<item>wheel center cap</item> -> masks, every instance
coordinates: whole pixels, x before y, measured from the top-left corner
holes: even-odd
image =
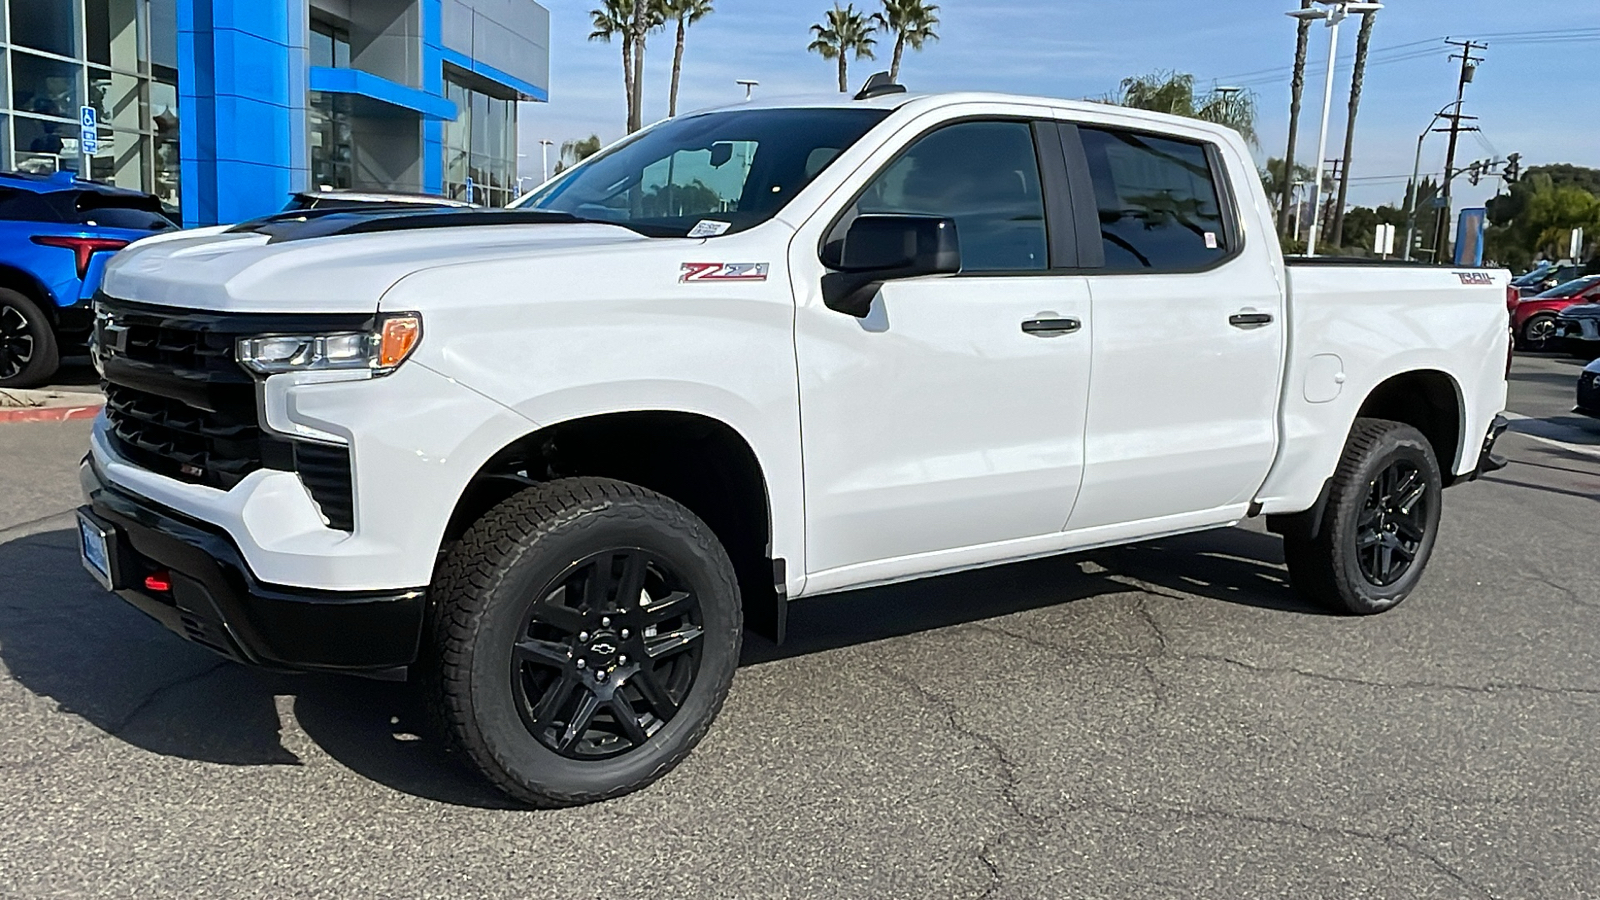
[[[586,654],[593,658],[597,667],[611,667],[619,649],[620,643],[616,635],[606,632],[602,632],[594,635],[587,648]]]

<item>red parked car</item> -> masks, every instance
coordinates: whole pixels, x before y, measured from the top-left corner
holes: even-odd
[[[1579,304],[1600,302],[1600,275],[1591,275],[1572,280],[1537,295],[1520,300],[1512,310],[1512,326],[1519,348],[1527,350],[1544,350],[1553,347],[1551,340],[1555,335],[1557,314],[1568,307]]]

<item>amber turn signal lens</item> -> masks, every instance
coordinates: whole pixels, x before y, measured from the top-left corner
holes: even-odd
[[[384,320],[381,331],[377,367],[383,369],[393,368],[401,364],[410,354],[419,342],[421,335],[421,319],[416,316],[398,316]]]

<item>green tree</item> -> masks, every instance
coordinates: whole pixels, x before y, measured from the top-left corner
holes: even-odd
[[[658,0],[658,9],[664,20],[676,23],[676,38],[669,97],[669,117],[676,117],[682,65],[688,28],[713,12],[713,0]]]
[[[1260,173],[1265,191],[1269,197],[1280,196],[1286,188],[1292,190],[1293,182],[1309,182],[1315,174],[1309,167],[1302,165],[1295,165],[1289,178],[1285,179],[1285,160],[1276,158],[1269,158]]]
[[[1334,245],[1342,245],[1345,208],[1353,154],[1355,127],[1364,81],[1364,75],[1375,17],[1374,12],[1361,13],[1362,19],[1358,35],[1348,107],[1348,114],[1344,145],[1343,160],[1339,181],[1332,235]]]
[[[1230,127],[1238,131],[1252,144],[1256,143],[1255,123],[1257,115],[1256,97],[1248,92],[1212,89],[1204,94],[1196,95],[1194,75],[1170,71],[1157,72],[1123,79],[1117,92],[1104,99],[1113,104],[1199,119]]]
[[[854,8],[853,3],[840,7],[836,2],[833,9],[827,11],[825,23],[811,25],[811,33],[814,38],[807,51],[817,53],[826,60],[836,60],[838,65],[839,90],[843,93],[848,93],[848,59],[852,52],[857,60],[875,58],[873,49],[876,43],[873,25],[867,16]]]
[[[1582,228],[1591,238],[1600,237],[1600,199],[1582,185],[1600,180],[1600,172],[1572,165],[1534,167],[1505,194],[1491,200],[1487,207],[1490,224],[1486,238],[1486,248],[1500,263],[1519,269],[1528,267],[1538,258],[1560,259],[1567,255],[1572,228]]]
[[[555,172],[559,173],[577,164],[599,152],[602,146],[600,138],[596,135],[592,135],[587,138],[576,139],[563,142],[560,146]]]
[[[921,0],[882,0],[883,10],[873,15],[872,20],[876,28],[888,34],[894,34],[896,38],[891,62],[890,77],[892,81],[898,82],[904,50],[908,47],[920,52],[926,43],[937,41],[939,36],[934,29],[939,25],[938,6]]]
[[[1303,18],[1298,20],[1295,58],[1291,83],[1291,107],[1285,158],[1287,169],[1294,170],[1299,118],[1301,112],[1311,20]],[[1290,214],[1292,185],[1284,184],[1280,206],[1280,231],[1290,227],[1292,219]],[[1301,10],[1310,9],[1313,0],[1301,0]]]

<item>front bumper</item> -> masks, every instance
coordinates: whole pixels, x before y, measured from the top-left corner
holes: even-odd
[[[89,503],[79,511],[108,536],[111,587],[118,595],[177,634],[239,662],[281,669],[393,674],[416,661],[427,600],[423,588],[393,591],[335,591],[285,587],[259,582],[228,535],[105,484],[89,457],[79,471]],[[167,572],[171,590],[157,591],[146,587],[146,576]]]
[[[1600,371],[1591,372],[1586,370],[1580,377],[1577,387],[1575,412],[1597,417],[1600,417]]]

